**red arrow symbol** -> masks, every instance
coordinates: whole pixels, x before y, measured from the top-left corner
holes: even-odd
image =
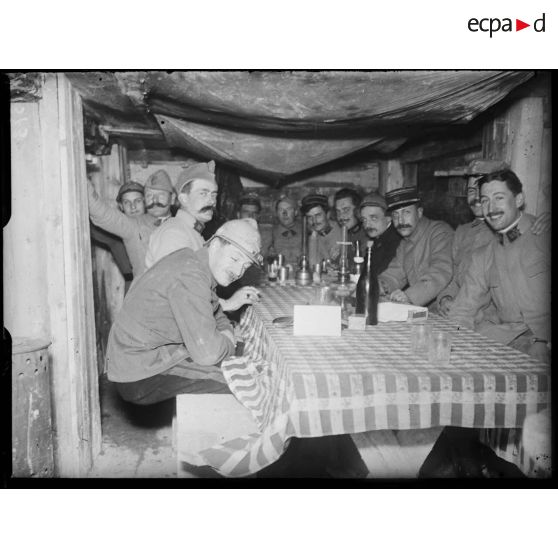
[[[516,31],[519,31],[526,28],[530,26],[531,25],[522,21],[523,20],[516,19]]]

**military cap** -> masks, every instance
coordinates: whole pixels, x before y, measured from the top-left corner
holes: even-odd
[[[385,199],[389,211],[416,203],[421,201],[416,187],[406,187],[404,188],[399,188],[386,193],[385,195]]]

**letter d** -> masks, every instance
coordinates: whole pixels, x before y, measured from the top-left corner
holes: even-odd
[[[545,32],[545,13],[543,13],[541,18],[538,19],[534,21],[533,27],[536,32]],[[539,22],[542,22],[542,26],[539,30],[538,26]]]

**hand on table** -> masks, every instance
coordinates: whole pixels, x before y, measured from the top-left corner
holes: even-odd
[[[221,299],[221,306],[224,311],[234,311],[246,304],[252,304],[260,299],[260,294],[259,290],[251,286],[245,286],[236,291],[229,299],[225,300]]]
[[[451,296],[447,295],[440,299],[438,306],[439,312],[441,316],[447,318],[449,314],[449,312],[453,304],[453,299]]]
[[[398,289],[394,291],[389,295],[389,299],[393,302],[404,303],[410,303],[410,301],[408,297],[405,292],[399,289]]]
[[[383,296],[389,298],[389,290],[388,286],[382,279],[378,279],[379,288],[380,296]]]

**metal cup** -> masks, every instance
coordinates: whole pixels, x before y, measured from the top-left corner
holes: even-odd
[[[320,263],[316,263],[313,267],[312,279],[314,284],[318,284],[321,283],[321,265]]]

